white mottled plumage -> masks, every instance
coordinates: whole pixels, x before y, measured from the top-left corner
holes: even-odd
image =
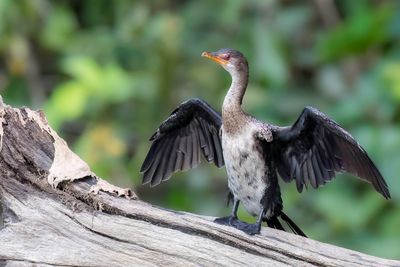
[[[255,123],[250,122],[240,129],[240,134],[231,135],[225,131],[223,127],[221,132],[223,153],[225,161],[227,174],[228,174],[228,185],[234,196],[239,200],[240,200],[247,212],[256,217],[262,210],[261,200],[265,194],[267,175],[265,160],[262,154],[258,152],[255,148],[257,146],[255,137],[259,135],[259,129]]]

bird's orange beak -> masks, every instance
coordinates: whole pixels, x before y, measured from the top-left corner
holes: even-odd
[[[213,53],[208,52],[204,52],[200,55],[203,57],[209,58],[210,59],[216,62],[221,65],[225,65],[229,62],[228,61],[223,59],[219,57],[217,56],[219,55],[213,55]]]

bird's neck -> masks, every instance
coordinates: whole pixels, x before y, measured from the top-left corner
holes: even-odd
[[[248,71],[245,71],[239,72],[231,73],[232,79],[231,85],[225,97],[223,104],[222,110],[223,116],[231,116],[236,113],[243,113],[241,106],[244,95],[247,87],[248,81]]]
[[[232,74],[232,82],[230,87],[224,100],[222,110],[222,115],[223,129],[226,134],[233,135],[240,133],[240,129],[242,129],[247,121],[247,117],[241,107],[243,97],[245,93],[247,87],[248,79],[248,72],[247,71],[243,72],[239,72]]]

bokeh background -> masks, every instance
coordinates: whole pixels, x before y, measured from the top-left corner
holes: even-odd
[[[400,259],[400,84],[400,10],[397,1],[329,0],[300,1],[256,0],[152,1],[62,0],[0,0],[0,92],[7,104],[44,110],[51,124],[97,174],[120,186],[132,186],[143,200],[168,208],[215,216],[227,215],[230,209],[226,206],[227,182],[224,170],[205,163],[201,167],[187,173],[178,173],[169,181],[155,188],[141,186],[140,166],[150,145],[148,137],[179,103],[191,97],[201,97],[219,110],[230,81],[229,75],[217,65],[200,57],[202,50],[213,51],[223,47],[233,47],[243,52],[249,59],[251,70],[249,87],[244,102],[245,109],[259,118],[280,125],[292,124],[305,106],[310,105],[321,109],[351,132],[367,150],[388,182],[393,198],[388,202],[375,192],[371,186],[354,178],[343,175],[319,190],[310,189],[298,195],[294,184],[281,183],[285,210],[311,238],[383,257]],[[240,216],[247,221],[255,221],[241,209]]]

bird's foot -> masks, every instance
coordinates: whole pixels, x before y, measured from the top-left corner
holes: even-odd
[[[259,234],[261,229],[261,223],[257,222],[258,223],[252,224],[246,223],[239,220],[237,220],[231,225],[237,229],[242,231],[250,235],[252,235]]]
[[[237,218],[237,217],[230,215],[232,216],[230,216],[225,217],[217,218],[213,221],[218,224],[230,226],[233,226],[238,223],[236,222],[240,222]]]
[[[248,234],[251,235],[259,234],[261,229],[261,223],[259,223],[251,224],[240,221],[237,217],[233,216],[229,216],[225,217],[217,218],[213,221],[216,223],[223,225],[231,226]]]

